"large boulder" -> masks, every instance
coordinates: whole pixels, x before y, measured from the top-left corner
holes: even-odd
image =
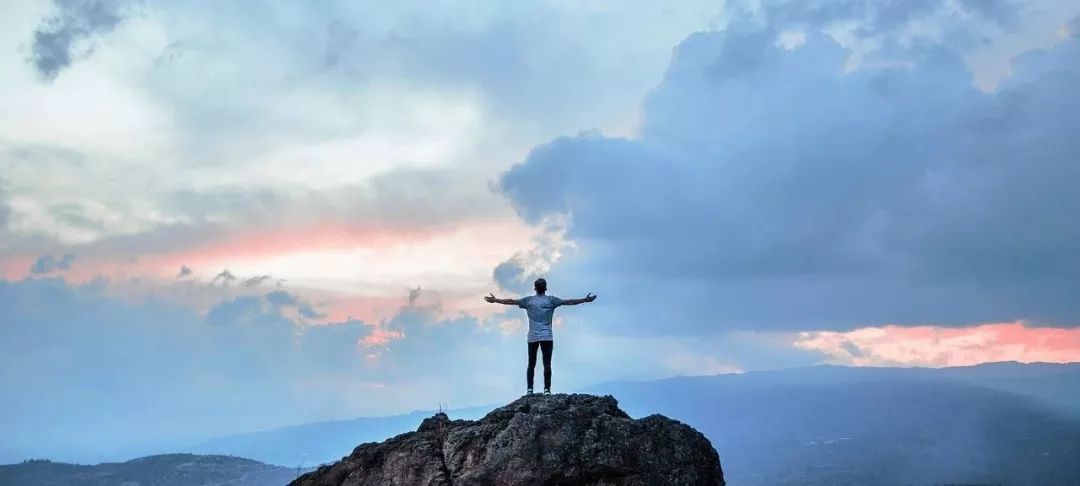
[[[417,431],[400,435],[381,443],[362,444],[340,461],[299,477],[291,484],[300,486],[333,485],[547,485],[563,484],[586,485],[723,485],[724,481],[718,454],[703,435],[687,425],[660,415],[633,419],[620,409],[613,397],[576,394],[526,396],[493,411],[478,421],[451,420],[442,412],[424,420]]]

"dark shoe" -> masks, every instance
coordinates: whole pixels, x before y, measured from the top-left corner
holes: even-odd
[[[546,395],[550,395],[551,393],[550,389],[546,388],[545,388],[543,392]]]
[[[530,395],[534,393],[532,388],[528,388],[526,394],[526,395]]]

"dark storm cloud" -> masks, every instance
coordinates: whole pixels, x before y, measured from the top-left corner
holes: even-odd
[[[56,78],[61,71],[69,67],[78,53],[75,49],[82,47],[88,51],[92,50],[90,46],[80,46],[80,43],[92,41],[95,36],[109,32],[116,28],[124,18],[124,10],[131,0],[54,0],[55,12],[44,19],[39,27],[35,30],[31,48],[31,56],[30,61],[43,79],[50,81]]]
[[[39,257],[30,268],[29,273],[36,275],[41,275],[50,273],[56,271],[68,270],[76,257],[72,254],[65,254],[59,259],[55,258],[50,253]]]
[[[880,323],[964,323],[1025,318],[1056,325],[1080,325],[1079,282],[1080,202],[1076,164],[1080,151],[1080,40],[1072,38],[1049,50],[1028,53],[1015,61],[1012,75],[992,94],[973,89],[971,75],[957,54],[940,47],[920,46],[910,54],[912,69],[866,67],[844,74],[848,53],[829,38],[811,31],[804,46],[790,51],[776,46],[777,29],[742,23],[721,32],[694,35],[680,44],[661,85],[646,99],[640,138],[631,140],[589,135],[561,138],[535,148],[524,162],[503,175],[499,186],[525,220],[535,223],[552,214],[571,214],[569,236],[589,255],[555,269],[554,273],[608,288],[623,308],[604,311],[660,325],[618,325],[624,332],[707,331],[728,328],[841,328]],[[502,268],[500,274],[514,276],[514,268]]]

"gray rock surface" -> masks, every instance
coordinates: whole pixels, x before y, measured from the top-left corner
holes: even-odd
[[[478,421],[450,420],[442,413],[424,420],[417,431],[400,435],[381,443],[362,444],[340,461],[299,477],[291,484],[299,486],[408,485],[650,485],[668,484],[689,485],[723,485],[724,481],[718,454],[707,439],[693,428],[660,415],[634,420],[621,410],[613,397],[576,394],[526,396],[493,411]]]

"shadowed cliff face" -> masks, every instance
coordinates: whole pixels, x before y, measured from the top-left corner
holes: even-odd
[[[724,480],[718,455],[707,439],[693,428],[660,415],[652,415],[635,421],[619,408],[612,396],[572,395],[526,396],[493,411],[478,421],[451,420],[441,413],[425,420],[415,432],[403,434],[381,443],[362,444],[339,462],[299,477],[292,485],[373,485],[396,484],[438,485],[525,485],[548,484],[607,485],[681,484],[688,485],[724,485]]]

